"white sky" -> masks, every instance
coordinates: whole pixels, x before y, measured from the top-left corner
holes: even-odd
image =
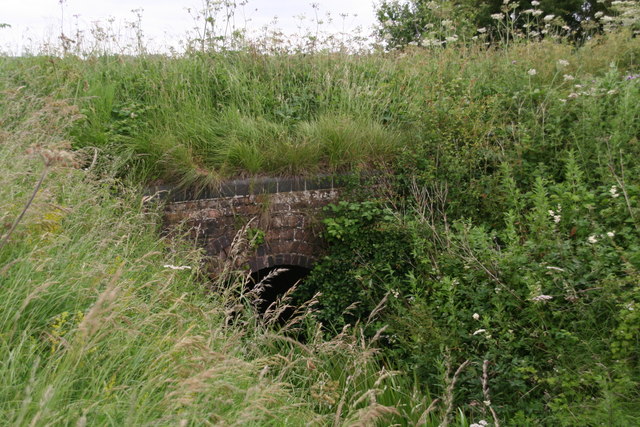
[[[201,9],[205,0],[66,0],[64,4],[64,30],[66,34],[72,34],[76,25],[82,29],[89,29],[95,21],[106,23],[109,18],[114,18],[114,26],[126,32],[125,22],[135,20],[133,9],[143,9],[142,26],[146,38],[152,40],[152,46],[177,46],[177,42],[194,27],[194,22],[187,11],[187,7],[193,10]],[[368,35],[374,22],[374,0],[248,0],[248,4],[236,11],[235,23],[237,27],[246,28],[251,32],[258,32],[263,26],[273,22],[274,16],[278,18],[278,27],[288,34],[296,32],[300,20],[295,18],[304,15],[310,19],[317,14],[311,5],[312,1],[318,5],[320,19],[329,11],[334,20],[333,24],[324,26],[325,30],[333,32],[351,32],[361,25],[364,35]],[[0,0],[0,23],[8,23],[12,27],[0,29],[0,49],[19,55],[25,48],[33,48],[40,45],[43,41],[54,41],[60,33],[62,13],[59,0]],[[340,14],[349,14],[345,19]],[[306,26],[311,25],[307,19]]]

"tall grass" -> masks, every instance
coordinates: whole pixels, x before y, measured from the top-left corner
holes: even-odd
[[[313,302],[299,308],[295,316],[282,328],[276,325],[285,300],[261,318],[252,307],[253,296],[246,294],[248,276],[230,261],[226,273],[208,287],[203,286],[202,254],[188,244],[159,238],[160,213],[158,207],[144,200],[137,189],[122,184],[93,152],[69,151],[68,132],[80,118],[77,108],[65,101],[36,97],[9,84],[3,88],[0,146],[0,192],[3,245],[0,249],[0,423],[4,425],[131,425],[160,424],[193,425],[334,425],[418,420],[432,400],[419,391],[409,392],[411,380],[382,368],[375,341],[364,337],[359,326],[328,338],[311,314]],[[25,211],[25,204],[36,187],[35,198]],[[305,343],[294,340],[292,336],[307,336]],[[42,187],[35,184],[44,175]]]
[[[145,181],[159,180],[186,185],[211,183],[228,176],[265,173],[298,174],[334,171],[388,164],[402,151],[429,147],[436,152],[450,149],[485,153],[468,167],[475,168],[488,157],[528,150],[526,139],[546,139],[550,145],[581,145],[582,116],[577,125],[567,124],[565,135],[548,135],[547,125],[539,120],[541,110],[553,118],[574,114],[576,101],[563,104],[559,101],[582,92],[573,85],[588,86],[593,78],[609,73],[614,63],[619,77],[636,69],[640,42],[623,32],[595,39],[579,48],[553,41],[516,45],[506,51],[477,45],[447,49],[408,49],[402,52],[359,55],[327,53],[281,55],[263,54],[248,49],[235,52],[203,53],[180,57],[146,55],[131,57],[127,56],[3,58],[1,69],[28,93],[47,93],[57,98],[70,99],[86,116],[73,128],[74,148],[94,147],[129,158],[124,170]],[[570,65],[558,66],[560,59]],[[568,137],[576,127],[575,138]],[[536,69],[535,77],[526,73]]]
[[[611,154],[624,147],[625,165],[637,155],[638,116],[637,89],[624,78],[637,74],[640,40],[623,31],[595,38],[579,48],[560,42],[515,43],[507,50],[479,44],[442,49],[407,49],[401,52],[263,54],[249,46],[229,51],[170,56],[142,55],[40,56],[0,59],[0,237],[6,240],[0,248],[0,421],[6,425],[87,424],[234,424],[249,425],[470,423],[455,398],[457,374],[466,375],[466,386],[475,381],[475,395],[488,397],[487,372],[482,382],[448,358],[428,358],[442,378],[427,385],[415,377],[390,371],[393,361],[383,363],[376,347],[385,330],[365,339],[375,317],[328,337],[307,306],[283,329],[254,314],[250,295],[243,295],[246,277],[231,264],[210,293],[202,287],[201,253],[186,244],[159,238],[160,207],[145,204],[138,186],[156,180],[187,186],[210,185],[229,176],[261,174],[302,174],[388,166],[403,181],[448,183],[449,208],[459,218],[472,218],[488,226],[504,223],[504,196],[498,189],[501,166],[510,167],[508,177],[525,189],[542,176],[556,178],[569,151],[586,172],[584,182],[611,186]],[[417,335],[415,349],[432,346]],[[305,343],[292,339],[291,330],[305,337]],[[425,312],[410,312],[417,323]],[[539,208],[540,217],[548,220],[546,209]],[[606,413],[597,407],[593,417]]]

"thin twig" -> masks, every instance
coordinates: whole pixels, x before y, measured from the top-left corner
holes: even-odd
[[[45,166],[43,170],[39,180],[36,185],[31,196],[25,205],[21,213],[16,219],[8,233],[4,237],[0,243],[0,250],[4,247],[15,230],[21,221],[34,200],[48,172],[49,167],[45,162]]]
[[[611,165],[609,166],[612,173],[617,183],[620,187],[623,193],[623,194],[629,214],[636,228],[638,227],[631,203],[626,188],[625,182],[625,178],[624,165],[622,157],[622,152],[620,152],[620,166],[621,178],[615,172],[615,168]]]
[[[84,170],[88,171],[92,170],[95,165],[97,161],[98,155],[98,149],[94,147],[94,154],[93,159],[89,167],[88,167]]]
[[[445,427],[449,425],[449,420],[451,412],[453,408],[454,393],[455,385],[457,381],[458,377],[463,370],[470,362],[468,359],[459,366],[451,379],[447,378],[448,383],[447,387],[445,391],[444,401],[445,407],[445,413],[442,421],[439,427]],[[449,369],[447,369],[449,374]]]

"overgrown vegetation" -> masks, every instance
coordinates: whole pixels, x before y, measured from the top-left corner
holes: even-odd
[[[0,58],[0,225],[0,379],[0,419],[5,425],[88,424],[316,424],[487,425],[634,425],[640,421],[638,388],[640,228],[639,219],[640,39],[624,28],[588,38],[579,47],[562,37],[513,37],[488,45],[484,37],[463,44],[460,38],[392,51],[298,50],[247,40],[225,44],[205,31],[185,55],[114,55],[99,51],[73,52],[66,44],[60,55]],[[300,309],[284,327],[277,322],[282,303],[262,317],[255,315],[256,292],[246,292],[246,274],[231,266],[205,287],[199,252],[186,244],[159,237],[160,209],[141,197],[139,187],[157,180],[187,186],[211,185],[223,177],[269,173],[296,174],[362,169],[377,169],[372,189],[355,188],[344,202],[328,208],[325,223],[330,250],[299,289],[290,291]]]

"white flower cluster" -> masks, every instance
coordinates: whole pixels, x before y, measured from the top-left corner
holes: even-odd
[[[613,185],[610,189],[609,191],[612,197],[615,198],[619,197],[618,190],[616,185]]]
[[[477,422],[479,423],[473,423],[468,427],[484,427],[488,426],[488,422],[484,420],[481,420]]]
[[[603,238],[604,236],[605,235],[600,235],[600,236],[593,234],[588,237],[587,240],[588,243],[593,244],[597,243],[599,240],[599,238]],[[606,236],[612,239],[616,236],[614,231],[610,231],[605,233]]]
[[[553,220],[556,224],[560,222],[561,220],[561,205],[557,205],[556,211],[552,210],[550,210],[548,211],[549,215],[553,218]]]

